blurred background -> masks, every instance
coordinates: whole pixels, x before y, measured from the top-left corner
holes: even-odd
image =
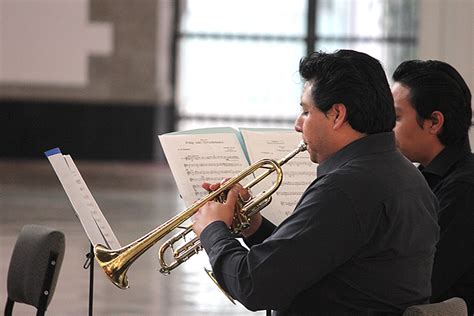
[[[88,248],[88,242],[63,190],[43,152],[59,146],[63,153],[71,154],[94,196],[122,244],[133,241],[184,208],[161,150],[157,135],[173,131],[207,126],[262,127],[291,127],[298,112],[302,84],[298,75],[298,62],[304,55],[316,50],[355,49],[369,54],[380,60],[389,78],[398,64],[405,59],[438,59],[451,63],[463,76],[472,90],[474,86],[474,0],[86,0],[0,0],[0,287],[0,298],[6,298],[6,277],[10,256],[19,230],[26,224],[43,224],[63,230],[66,234],[66,254],[57,289],[49,309],[51,315],[86,315],[88,308],[88,272],[82,268]],[[96,270],[94,313],[100,315],[248,315],[244,307],[231,305],[210,282],[201,270],[208,260],[204,254],[192,259],[166,278],[158,273],[155,251],[150,251],[132,266],[130,273],[132,288],[126,291],[117,289]],[[31,308],[19,306],[19,314],[33,315]]]

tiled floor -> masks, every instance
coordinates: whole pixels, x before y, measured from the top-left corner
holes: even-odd
[[[18,234],[24,224],[38,224],[53,227],[63,231],[66,236],[66,251],[54,297],[48,309],[48,315],[87,315],[89,304],[89,271],[83,268],[89,243],[62,187],[46,158],[38,161],[22,161],[0,160],[0,297],[5,303],[7,274],[10,256]],[[128,274],[131,289],[121,290],[110,283],[99,267],[95,264],[93,311],[95,315],[227,315],[264,315],[264,312],[252,313],[240,305],[233,306],[211,282],[203,271],[203,266],[209,266],[206,255],[202,253],[176,269],[167,277],[158,272],[157,246],[153,246],[130,267]],[[184,209],[176,191],[176,187],[167,167],[156,164],[134,163],[107,163],[80,161],[75,160],[76,164],[101,209],[122,245],[132,242]],[[35,315],[35,308],[18,303],[14,308],[14,315]]]

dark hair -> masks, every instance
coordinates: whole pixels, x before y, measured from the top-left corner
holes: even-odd
[[[351,50],[339,50],[333,53],[315,52],[300,60],[299,73],[304,80],[313,84],[311,93],[315,104],[324,114],[335,104],[340,103],[344,104],[347,110],[347,119],[352,128],[360,132],[370,134],[392,131],[395,125],[395,114],[392,94],[383,68],[378,60],[366,54]]]
[[[468,132],[471,125],[472,110],[471,107],[471,93],[466,83],[456,69],[444,62],[435,60],[429,60],[425,61],[417,60],[410,60],[402,63],[398,66],[393,75],[393,80],[400,83],[410,89],[409,99],[411,103],[416,111],[418,123],[422,126],[422,121],[431,117],[432,111],[440,111],[444,117],[444,124],[441,132],[437,135],[440,141],[444,145],[448,145],[465,141],[468,136]]]

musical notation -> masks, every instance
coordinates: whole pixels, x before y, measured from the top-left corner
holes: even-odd
[[[311,168],[315,168],[314,164],[308,159],[303,160],[295,158],[287,163],[287,167],[291,168],[293,167],[298,168],[302,168],[306,169]]]
[[[238,161],[239,157],[235,155],[201,155],[194,154],[190,155],[186,155],[186,156],[182,158],[186,161],[202,161],[200,160],[207,161],[211,160],[228,161]]]
[[[219,128],[217,129],[200,129],[175,133],[160,135],[160,140],[167,159],[180,193],[186,205],[190,205],[207,193],[201,186],[203,182],[213,183],[220,182],[224,179],[233,177],[251,164],[263,158],[279,160],[295,149],[301,140],[301,135],[293,130],[283,129],[233,129]],[[303,152],[283,166],[283,183],[273,197],[272,203],[262,211],[265,217],[277,224],[287,217],[293,210],[302,193],[316,176],[316,166],[310,161],[308,152]],[[270,176],[252,188],[253,194],[258,194],[272,186],[272,182],[276,181],[275,177]],[[255,175],[256,177],[265,170],[256,170]],[[242,181],[242,185],[248,183],[249,178]]]
[[[202,178],[206,178],[205,176],[215,175],[226,174],[235,174],[239,172],[239,170],[237,169],[227,169],[221,170],[193,169],[186,169],[186,174],[190,176],[197,176],[201,175]]]
[[[306,181],[283,181],[282,184],[282,186],[286,187],[299,186],[308,186],[308,182]]]
[[[299,191],[277,191],[275,194],[278,196],[295,196],[299,197],[301,196],[301,192]]]
[[[241,165],[238,163],[216,162],[210,163],[212,162],[207,162],[209,163],[185,163],[182,165],[186,168],[199,168],[218,167],[235,167]]]
[[[284,207],[293,207],[294,209],[295,205],[296,207],[297,201],[280,201],[280,205]]]
[[[310,161],[308,152],[304,152],[287,162],[283,167],[283,180],[281,186],[275,193],[270,207],[273,209],[271,214],[264,209],[261,213],[275,223],[280,222],[294,211],[293,210],[300,198],[302,193],[306,188],[316,177],[316,166]],[[249,155],[252,162],[265,158],[279,159],[292,150],[298,145],[301,140],[301,135],[293,131],[280,132],[277,137],[268,135],[267,133],[248,131],[243,130],[242,132],[249,151]],[[262,182],[262,186],[268,186],[276,179],[267,179]]]
[[[80,221],[92,245],[101,244],[113,248],[121,247],[115,235],[88,188],[85,182],[70,155],[63,155],[58,147],[45,153],[61,183],[73,207],[76,216]]]
[[[194,201],[208,193],[201,186],[203,182],[214,183],[221,182],[223,179],[232,177],[241,170],[248,166],[240,144],[234,134],[220,133],[215,134],[198,134],[172,135],[166,134],[160,136],[160,140],[170,167],[177,184],[180,194],[187,206],[191,205]]]
[[[285,177],[291,178],[293,177],[297,177],[304,176],[310,174],[307,170],[301,171],[290,170],[286,170],[285,175]]]

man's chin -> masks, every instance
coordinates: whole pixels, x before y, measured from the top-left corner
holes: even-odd
[[[310,151],[309,154],[309,156],[311,161],[314,163],[319,163],[318,157],[314,154],[313,155]]]

